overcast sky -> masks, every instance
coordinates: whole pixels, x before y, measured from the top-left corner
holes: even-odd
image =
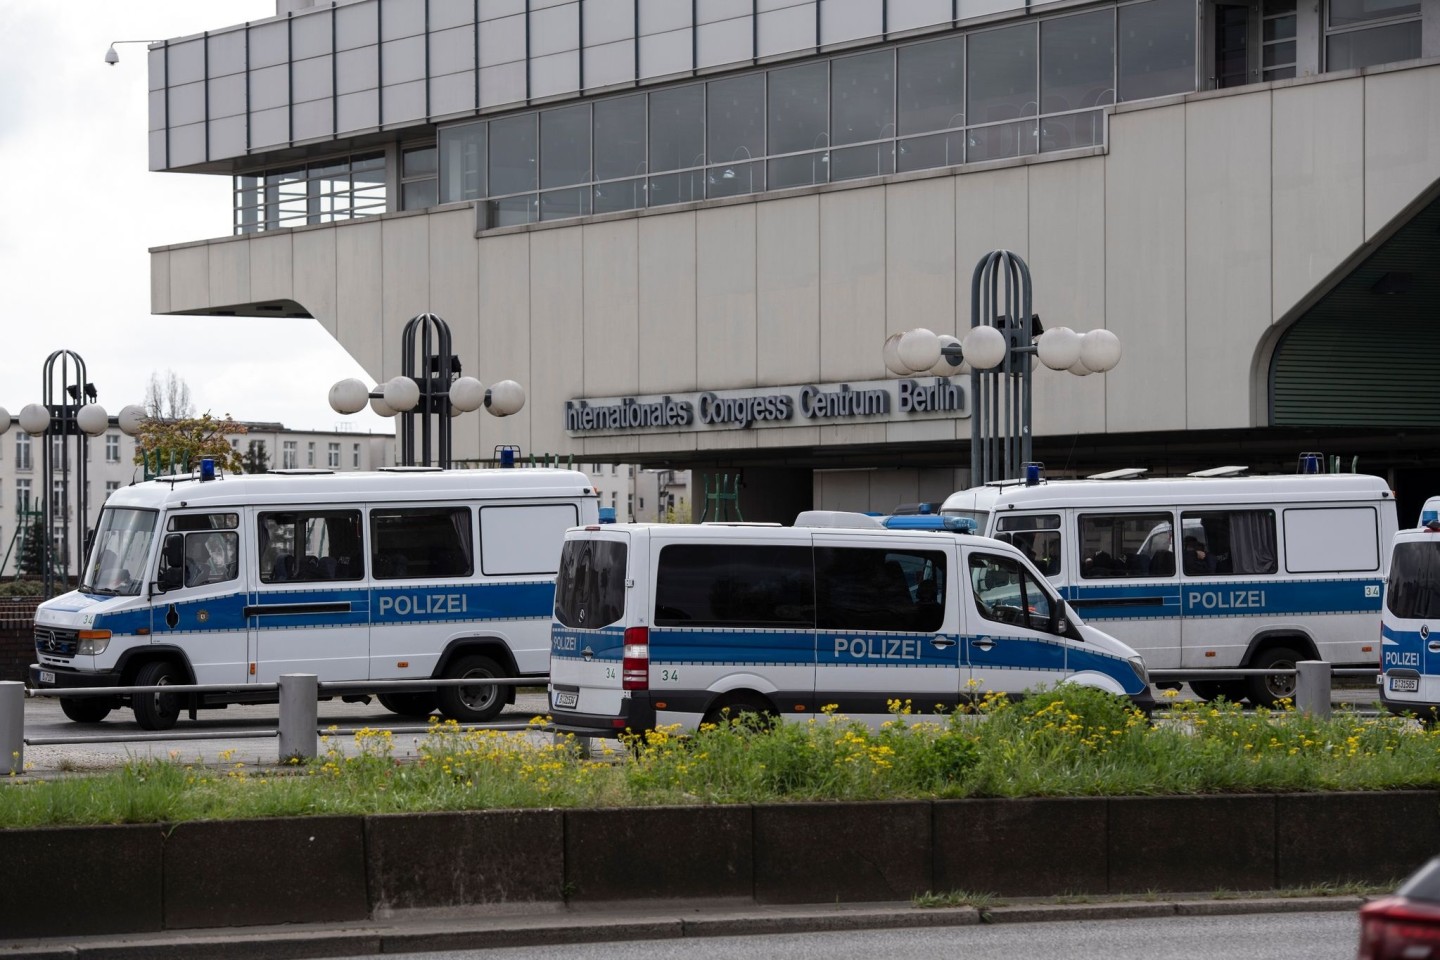
[[[150,316],[148,247],[227,236],[231,231],[231,180],[224,176],[148,172],[147,55],[143,43],[117,46],[121,62],[111,67],[103,59],[111,41],[173,38],[275,15],[275,0],[0,0],[0,274],[6,314],[0,321],[0,402],[13,416],[26,404],[43,400],[43,367],[50,353],[66,348],[80,354],[108,412],[142,401],[150,374],[173,371],[188,383],[197,409],[244,420],[279,421],[291,428],[329,430],[348,422],[358,431],[393,431],[394,423],[369,413],[343,418],[327,406],[328,387],[345,376],[374,381],[314,320]]]

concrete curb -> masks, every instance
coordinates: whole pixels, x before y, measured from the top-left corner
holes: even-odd
[[[1208,899],[1006,904],[981,911],[972,907],[919,908],[905,902],[862,907],[834,905],[783,908],[741,904],[678,911],[660,906],[638,911],[633,904],[595,905],[527,915],[477,915],[440,919],[399,916],[387,920],[338,925],[293,925],[186,931],[159,935],[32,940],[0,946],[0,960],[300,960],[305,958],[638,940],[658,940],[882,929],[1097,920],[1357,910],[1365,898],[1354,896],[1325,897]]]

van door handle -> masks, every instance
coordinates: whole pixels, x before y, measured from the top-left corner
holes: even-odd
[[[987,637],[980,637],[973,641],[972,646],[986,653],[995,646],[995,642],[991,639]]]
[[[934,646],[944,649],[954,646],[956,642],[955,640],[947,637],[936,637],[931,639]]]
[[[1428,651],[1432,653],[1440,653],[1440,640],[1431,640],[1427,645]]]

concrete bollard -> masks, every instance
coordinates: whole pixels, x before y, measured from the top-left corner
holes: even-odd
[[[279,699],[278,746],[278,760],[282,763],[292,760],[306,760],[316,758],[318,750],[318,687],[317,676],[312,674],[286,674],[278,677]]]
[[[1302,661],[1296,663],[1297,677],[1295,693],[1295,707],[1299,712],[1321,719],[1329,718],[1331,714],[1331,696],[1332,668],[1330,663],[1322,661]]]
[[[20,775],[24,769],[24,684],[16,681],[0,681],[0,775]]]

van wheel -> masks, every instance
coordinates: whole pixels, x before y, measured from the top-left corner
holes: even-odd
[[[773,726],[777,718],[775,708],[761,696],[733,695],[718,699],[705,714],[702,722],[724,728],[733,724],[756,730],[766,730]]]
[[[60,703],[62,711],[67,718],[74,722],[91,724],[101,722],[107,717],[114,707],[113,701],[106,698],[61,698]]]
[[[1245,681],[1191,681],[1190,686],[1193,693],[1202,700],[1209,702],[1221,697],[1232,703],[1238,702],[1246,697],[1248,692]]]
[[[173,727],[178,719],[181,707],[181,696],[174,694],[147,693],[132,696],[132,706],[138,724],[145,730],[167,730]],[[144,665],[136,675],[135,686],[154,686],[181,683],[184,679],[178,668],[170,661],[156,661]]]
[[[1281,698],[1294,698],[1297,678],[1293,675],[1261,675],[1247,678],[1249,700],[1256,707],[1273,707]],[[1255,657],[1250,666],[1256,669],[1267,669],[1272,668],[1293,670],[1301,655],[1293,649],[1285,647],[1271,647]]]
[[[383,707],[391,712],[404,717],[420,719],[428,717],[437,707],[438,699],[435,693],[424,692],[420,693],[391,693],[378,695],[378,701]]]
[[[445,717],[463,723],[485,723],[499,715],[507,701],[506,688],[496,685],[443,686],[436,692],[440,710]],[[446,678],[501,678],[507,675],[491,657],[480,655],[467,655],[459,658],[452,664],[446,674]]]

